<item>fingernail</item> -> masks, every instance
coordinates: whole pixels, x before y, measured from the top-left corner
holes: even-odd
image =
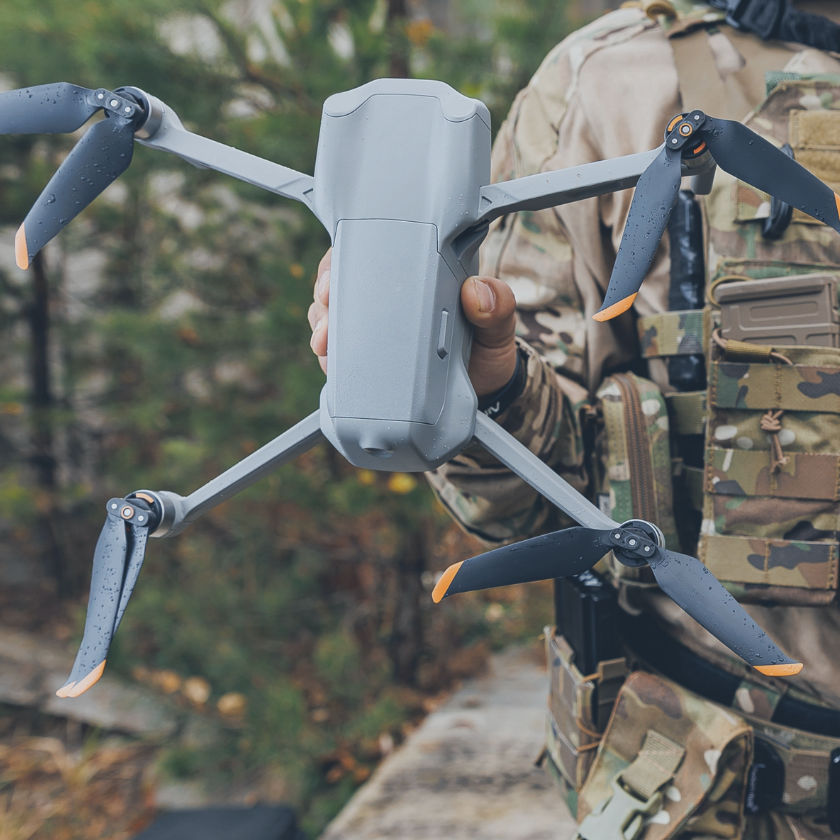
[[[477,278],[473,278],[474,289],[477,297],[480,312],[490,312],[495,308],[496,296],[494,290],[485,282]]]
[[[321,303],[324,303],[323,297],[328,286],[330,278],[330,272],[328,268],[317,278],[316,294]]]

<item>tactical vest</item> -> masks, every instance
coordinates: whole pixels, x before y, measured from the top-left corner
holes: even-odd
[[[628,373],[608,378],[598,393],[606,423],[640,428],[641,446],[627,445],[627,433],[604,446],[611,514],[620,521],[638,515],[656,521],[673,544],[697,555],[741,601],[771,604],[828,604],[836,598],[839,576],[837,538],[840,527],[840,334],[838,311],[840,252],[836,232],[797,210],[780,220],[777,201],[718,169],[712,192],[703,203],[703,236],[707,276],[705,308],[664,312],[638,318],[641,351],[658,383],[666,379],[665,363],[678,355],[704,354],[708,386],[700,391],[656,394],[653,385]],[[725,14],[704,4],[649,2],[642,5],[660,17],[673,47],[684,108],[700,108],[715,116],[739,120],[779,147],[783,147],[834,190],[840,190],[840,62],[817,51],[800,52],[797,71],[779,71],[795,54],[780,44],[764,43],[724,26]],[[646,572],[612,568],[621,582],[652,583]],[[630,460],[620,482],[608,480],[622,460]],[[660,431],[667,423],[668,439]]]
[[[766,604],[827,605],[837,598],[840,519],[840,249],[835,232],[717,169],[712,193],[702,202],[702,239],[707,270],[703,308],[659,313],[637,320],[641,351],[649,365],[650,379],[628,372],[607,377],[598,392],[601,503],[618,522],[638,515],[661,526],[668,544],[698,556],[741,601]],[[752,837],[786,837],[785,813],[798,820],[808,814],[840,833],[840,771],[832,782],[832,761],[840,766],[840,733],[835,709],[818,721],[820,709],[790,696],[787,703],[765,685],[739,679],[715,696],[727,676],[675,641],[660,646],[665,662],[642,661],[643,671],[624,657],[604,658],[583,672],[567,638],[547,628],[546,641],[551,684],[547,728],[547,765],[565,785],[568,803],[581,821],[579,838],[668,838],[686,832],[709,837],[736,837],[744,810],[767,824]],[[673,46],[684,110],[699,108],[714,116],[739,120],[792,156],[840,193],[840,62],[814,49],[796,53],[731,29],[724,11],[687,0],[644,0],[633,4],[657,18]],[[669,358],[702,356],[707,374],[705,388],[678,392],[663,386]],[[597,566],[622,590],[656,585],[648,570],[628,569],[607,559]],[[643,616],[628,620],[620,632],[628,645],[657,631]]]

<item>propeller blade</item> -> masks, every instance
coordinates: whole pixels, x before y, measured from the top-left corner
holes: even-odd
[[[83,638],[68,680],[56,693],[60,697],[77,697],[97,682],[103,673],[110,644],[121,620],[143,562],[150,527],[155,524],[150,506],[137,498],[125,499],[114,498],[107,503],[107,518],[96,545],[89,600]]]
[[[840,197],[825,184],[800,164],[747,127],[738,122],[706,116],[701,132],[714,159],[720,167],[733,176],[786,202],[840,232]]]
[[[119,116],[108,116],[96,124],[86,133],[60,166],[26,217],[15,237],[16,260],[19,267],[26,270],[39,250],[126,170],[132,159],[134,143],[134,120]]]
[[[687,613],[735,653],[762,673],[771,676],[787,676],[799,673],[803,665],[790,659],[753,620],[735,599],[700,561],[693,557],[666,549],[660,548],[648,562],[661,589]]]
[[[680,152],[664,147],[644,172],[637,183],[619,248],[602,306],[593,316],[596,321],[606,321],[626,311],[632,304],[651,264],[678,194],[682,167]]]
[[[103,104],[97,100],[95,91],[64,82],[42,85],[0,93],[0,134],[21,134],[66,133],[74,131],[86,122]]]
[[[614,546],[609,538],[611,530],[600,530],[583,527],[572,527],[497,548],[452,565],[445,571],[435,587],[432,596],[436,604],[451,594],[501,586],[576,575],[590,568]]]

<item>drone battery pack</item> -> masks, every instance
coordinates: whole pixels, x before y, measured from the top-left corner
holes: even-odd
[[[621,656],[621,648],[617,628],[616,598],[614,590],[596,574],[590,571],[573,577],[558,580],[555,587],[555,611],[557,623],[557,631],[565,637],[574,654],[575,665],[582,674],[592,674],[597,670],[599,662],[615,659]]]
[[[828,272],[757,280],[736,280],[724,282],[718,286],[715,295],[721,310],[721,334],[723,338],[764,345],[840,346],[840,324],[838,320],[836,289],[837,276]]]

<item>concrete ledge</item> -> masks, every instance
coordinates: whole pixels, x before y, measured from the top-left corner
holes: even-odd
[[[468,682],[434,713],[386,760],[323,833],[321,840],[494,840],[560,840],[573,837],[576,827],[556,786],[546,772],[533,765],[543,746],[547,689],[546,673],[537,650],[520,648],[493,655],[487,675]]]

